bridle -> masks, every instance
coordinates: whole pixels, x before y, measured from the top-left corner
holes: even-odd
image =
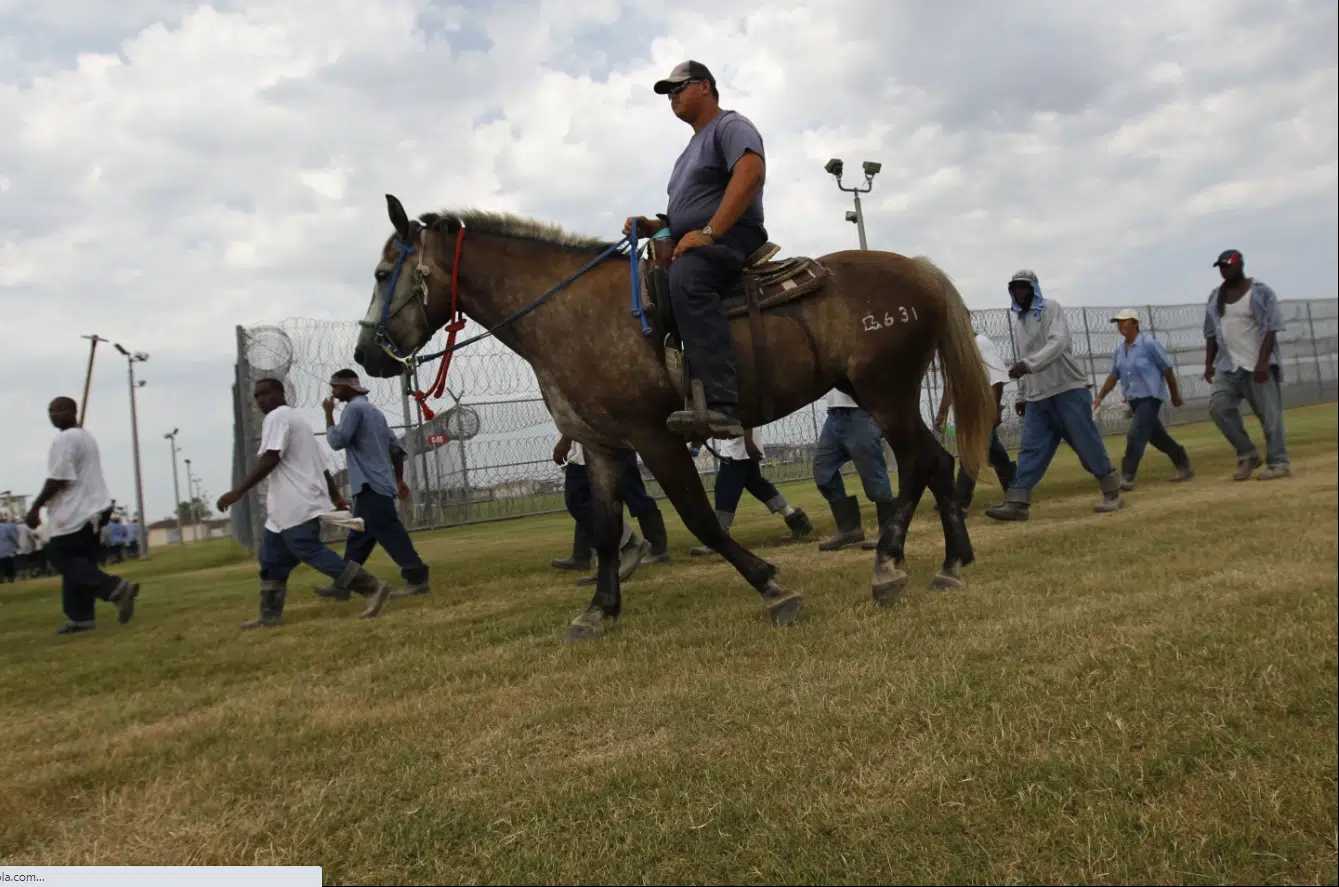
[[[433,270],[420,258],[413,271],[413,284],[403,297],[396,296],[397,284],[408,258],[422,242],[422,229],[418,222],[412,222],[407,238],[401,240],[398,234],[391,241],[398,251],[379,318],[375,325],[368,321],[360,321],[361,326],[374,328],[374,341],[388,356],[407,367],[415,364],[415,357],[422,346],[417,347],[407,354],[401,354],[397,345],[388,335],[387,328],[390,320],[412,304],[418,310],[424,329],[429,327],[428,315],[429,281]],[[459,307],[459,267],[462,253],[465,225],[457,219],[456,243],[451,275],[450,304],[450,318],[446,327],[451,340],[466,324]]]

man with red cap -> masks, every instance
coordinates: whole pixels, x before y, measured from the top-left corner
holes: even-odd
[[[1236,451],[1238,463],[1233,480],[1246,480],[1261,464],[1258,450],[1247,432],[1240,413],[1239,404],[1245,398],[1264,429],[1267,468],[1256,476],[1260,481],[1289,477],[1291,473],[1285,442],[1281,388],[1282,372],[1276,335],[1285,329],[1280,302],[1268,284],[1245,276],[1242,252],[1230,248],[1221,253],[1214,264],[1224,281],[1209,295],[1204,324],[1206,344],[1205,380],[1212,385],[1209,408],[1212,419]]]

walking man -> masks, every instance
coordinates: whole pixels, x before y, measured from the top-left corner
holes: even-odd
[[[1009,381],[1009,376],[997,347],[989,337],[978,332],[975,337],[978,353],[987,371],[988,380],[995,397],[996,411],[988,452],[988,461],[995,473],[1004,493],[1007,493],[1016,476],[1017,467],[998,436],[998,427],[1001,421],[1002,401],[1003,390]],[[953,499],[965,517],[973,499],[976,481],[964,471],[959,463]],[[952,394],[946,388],[940,406],[936,422],[941,435],[945,432]]]
[[[1186,450],[1171,437],[1160,418],[1161,407],[1169,400],[1174,408],[1184,405],[1176,376],[1169,357],[1159,341],[1140,332],[1138,312],[1127,308],[1120,311],[1112,318],[1124,340],[1115,350],[1111,371],[1093,402],[1094,414],[1119,380],[1126,403],[1134,415],[1127,431],[1127,444],[1121,467],[1122,490],[1133,490],[1136,472],[1147,445],[1151,444],[1170,458],[1176,471],[1173,481],[1179,482],[1191,479],[1194,473]]]
[[[1020,396],[1015,409],[1024,420],[1017,473],[1001,505],[986,509],[985,514],[995,520],[1028,520],[1032,489],[1041,481],[1062,439],[1074,449],[1084,469],[1098,479],[1103,499],[1092,507],[1096,513],[1110,513],[1124,507],[1119,476],[1112,466],[1102,438],[1094,420],[1086,388],[1089,381],[1073,355],[1070,332],[1060,303],[1043,298],[1036,274],[1023,269],[1014,274],[1009,284],[1013,324],[1019,353],[1026,355],[1009,369],[1009,378],[1019,380]]]
[[[628,580],[641,563],[657,563],[669,560],[667,536],[662,514],[656,502],[647,492],[638,467],[635,452],[628,451],[624,468],[619,480],[621,494],[630,514],[637,519],[645,539],[632,531],[629,523],[624,520],[620,548],[620,581]],[[559,569],[585,570],[590,568],[595,536],[591,486],[581,444],[564,435],[560,435],[553,452],[554,463],[564,467],[564,503],[575,524],[573,554],[570,561],[554,559],[550,564]],[[592,575],[577,581],[577,585],[591,585],[597,578]]]
[[[733,110],[721,110],[716,80],[704,64],[690,60],[677,65],[667,78],[654,84],[655,93],[668,96],[672,112],[695,131],[669,177],[667,210],[655,219],[628,217],[623,230],[628,235],[635,225],[639,237],[651,237],[666,225],[675,244],[668,276],[671,302],[692,376],[702,381],[711,435],[721,440],[744,435],[737,416],[738,393],[734,351],[721,295],[722,289],[739,275],[749,257],[767,242],[763,211],[765,167],[763,141],[754,123]],[[694,428],[692,411],[675,411],[666,422],[671,431],[689,436]]]
[[[765,456],[763,449],[755,442],[753,429],[745,429],[744,437],[715,441],[714,446],[721,459],[714,487],[715,510],[722,529],[730,531],[741,496],[746,489],[756,500],[764,503],[772,514],[781,514],[790,533],[786,541],[798,541],[812,532],[814,528],[803,509],[790,506],[782,493],[762,475],[760,466]],[[697,546],[690,550],[690,555],[703,556],[714,554],[714,550],[706,546]]]
[[[403,478],[406,451],[393,434],[383,413],[371,403],[357,373],[350,369],[340,369],[330,379],[332,395],[323,401],[326,424],[326,441],[333,451],[346,451],[349,482],[353,500],[352,514],[364,521],[364,529],[351,531],[346,541],[344,559],[364,565],[378,542],[400,568],[407,587],[391,596],[419,595],[429,592],[428,568],[420,558],[396,510],[395,498],[408,499],[410,491]],[[336,586],[316,587],[317,595],[333,600],[346,601],[350,599],[350,589]],[[334,418],[335,401],[344,403],[345,407],[338,422]]]
[[[1218,428],[1236,451],[1238,463],[1233,480],[1244,481],[1261,465],[1258,451],[1245,428],[1239,409],[1241,400],[1246,399],[1261,424],[1266,442],[1267,468],[1257,476],[1258,481],[1291,477],[1289,457],[1286,450],[1281,389],[1282,371],[1276,336],[1285,329],[1282,311],[1274,291],[1266,283],[1244,276],[1244,258],[1238,250],[1225,250],[1215,263],[1224,282],[1209,295],[1204,325],[1206,352],[1205,380],[1211,384],[1210,414]]]
[[[336,588],[362,593],[370,602],[361,617],[376,617],[390,594],[392,588],[354,562],[346,561],[324,544],[320,537],[320,515],[348,508],[326,467],[311,426],[288,404],[282,382],[272,378],[257,380],[252,394],[264,417],[258,464],[239,486],[221,496],[216,505],[223,513],[260,482],[268,478],[266,497],[267,517],[258,555],[260,570],[260,611],[258,617],[242,624],[243,629],[281,625],[289,574],[302,562],[336,580]]]
[[[41,525],[40,510],[46,506],[50,523],[47,549],[49,560],[62,577],[62,604],[67,621],[58,634],[86,632],[95,628],[95,601],[99,599],[117,604],[118,621],[124,625],[133,616],[139,584],[104,573],[99,567],[101,554],[99,530],[109,517],[112,506],[101,468],[99,449],[92,434],[78,425],[76,401],[67,397],[56,397],[48,406],[49,421],[60,431],[49,449],[47,478],[24,521],[34,531]]]
[[[881,523],[891,515],[894,498],[886,463],[882,433],[875,420],[848,395],[835,388],[827,394],[827,414],[818,439],[813,464],[813,474],[817,488],[829,505],[836,524],[836,534],[818,545],[819,551],[835,551],[860,542],[863,551],[877,548],[878,533],[867,541],[863,527],[859,499],[847,495],[841,473],[842,466],[848,461],[853,462],[867,498],[874,503]]]

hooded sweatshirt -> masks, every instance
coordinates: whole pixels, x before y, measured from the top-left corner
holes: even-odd
[[[1043,298],[1037,281],[1031,278],[1030,283],[1034,293],[1033,302],[1027,311],[1023,311],[1011,297],[1011,319],[1014,329],[1017,352],[1030,372],[1019,379],[1019,397],[1026,402],[1034,402],[1087,386],[1090,380],[1073,355],[1071,336],[1063,308],[1058,303]]]

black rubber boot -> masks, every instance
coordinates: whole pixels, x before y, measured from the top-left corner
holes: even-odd
[[[286,597],[286,581],[262,580],[260,587],[260,608],[259,615],[255,618],[242,623],[241,628],[246,629],[261,627],[272,627],[280,625]]]
[[[835,551],[865,540],[865,535],[861,524],[860,505],[855,496],[847,496],[846,498],[829,503],[837,528],[837,533],[818,545],[819,551]]]
[[[814,531],[814,526],[803,509],[797,508],[791,513],[783,518],[791,533],[783,540],[789,542],[800,541]]]
[[[646,541],[650,543],[651,547],[648,553],[643,559],[642,563],[647,564],[664,562],[670,559],[668,548],[667,532],[665,526],[662,512],[657,509],[638,517],[638,524]]]
[[[581,524],[574,521],[573,544],[571,557],[565,558],[551,560],[551,566],[558,569],[586,572],[590,570],[591,566],[593,549],[591,541],[587,536]]]
[[[1010,488],[1006,493],[1004,502],[1000,505],[986,509],[985,514],[993,519],[1004,521],[1025,521],[1029,519],[1030,495],[1030,490]]]

